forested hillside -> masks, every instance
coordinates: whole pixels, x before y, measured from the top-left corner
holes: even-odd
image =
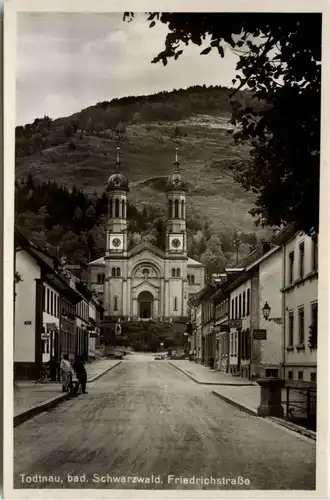
[[[130,97],[99,103],[69,117],[53,120],[46,116],[16,129],[16,203],[17,223],[29,230],[30,235],[44,246],[46,241],[51,250],[67,256],[70,261],[85,263],[104,254],[106,203],[104,184],[115,168],[115,154],[117,146],[121,148],[121,169],[129,179],[130,186],[128,214],[131,234],[130,246],[136,244],[142,239],[149,240],[160,247],[164,246],[166,207],[165,184],[168,176],[173,172],[174,148],[179,147],[182,174],[188,183],[187,207],[189,254],[207,265],[209,270],[219,270],[229,261],[235,259],[236,251],[233,245],[237,233],[241,234],[240,255],[256,243],[257,236],[252,217],[247,213],[253,204],[254,196],[245,192],[233,179],[231,166],[249,157],[249,151],[244,145],[237,146],[232,139],[231,111],[233,106],[229,101],[229,89],[203,86],[146,96]],[[249,102],[249,94],[239,93],[238,102]],[[265,235],[265,231],[257,231],[259,238]]]

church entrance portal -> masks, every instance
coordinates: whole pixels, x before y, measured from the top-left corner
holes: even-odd
[[[138,298],[139,308],[139,315],[141,319],[147,319],[152,318],[153,314],[153,302],[154,300],[152,294],[149,292],[145,291],[140,294]]]

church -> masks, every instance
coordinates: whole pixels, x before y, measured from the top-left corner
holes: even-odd
[[[129,183],[127,178],[120,170],[119,147],[117,150],[116,171],[110,176],[106,185],[106,191],[108,195],[108,218],[106,232],[105,256],[89,263],[89,282],[93,291],[97,293],[103,304],[105,321],[111,324],[121,321],[131,321],[153,319],[153,321],[182,323],[188,319],[188,299],[204,287],[204,266],[187,255],[186,208],[187,184],[183,179],[179,169],[178,150],[176,154],[173,173],[168,179],[166,189],[168,208],[168,216],[166,224],[166,244],[164,250],[148,242],[141,242],[132,248],[128,248],[127,198],[129,191]]]

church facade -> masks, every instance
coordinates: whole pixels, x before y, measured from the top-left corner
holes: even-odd
[[[128,250],[127,209],[127,197],[129,190],[128,180],[124,174],[119,171],[119,153],[117,150],[117,171],[109,177],[106,188],[108,195],[108,215],[105,256],[95,261],[89,263],[89,284],[103,302],[105,320],[112,322],[152,319],[156,321],[186,321],[188,314],[188,299],[204,287],[204,266],[187,255],[186,204],[187,186],[179,171],[179,164],[176,151],[175,168],[167,183],[168,217],[166,225],[166,242],[165,249],[161,249],[148,242],[142,242]]]

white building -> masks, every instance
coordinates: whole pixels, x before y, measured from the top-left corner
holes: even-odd
[[[317,329],[318,307],[318,246],[316,237],[309,237],[303,233],[296,233],[284,246],[284,260],[285,266],[283,290],[284,330],[285,339],[284,362],[284,374],[287,379],[310,381],[316,381],[317,365]]]
[[[105,256],[89,264],[89,284],[101,299],[103,287],[103,298],[104,314],[110,324],[120,319],[128,320],[151,319],[162,321],[179,321],[188,316],[188,300],[191,295],[198,292],[204,285],[204,265],[188,257],[187,252],[186,209],[186,198],[187,186],[179,171],[179,163],[176,157],[174,174],[169,177],[167,185],[168,214],[165,249],[161,249],[150,243],[142,242],[129,250],[128,246],[127,209],[128,179],[122,173],[116,172],[110,176],[107,185],[109,204],[109,215],[107,227]],[[117,168],[121,164],[117,158]]]

